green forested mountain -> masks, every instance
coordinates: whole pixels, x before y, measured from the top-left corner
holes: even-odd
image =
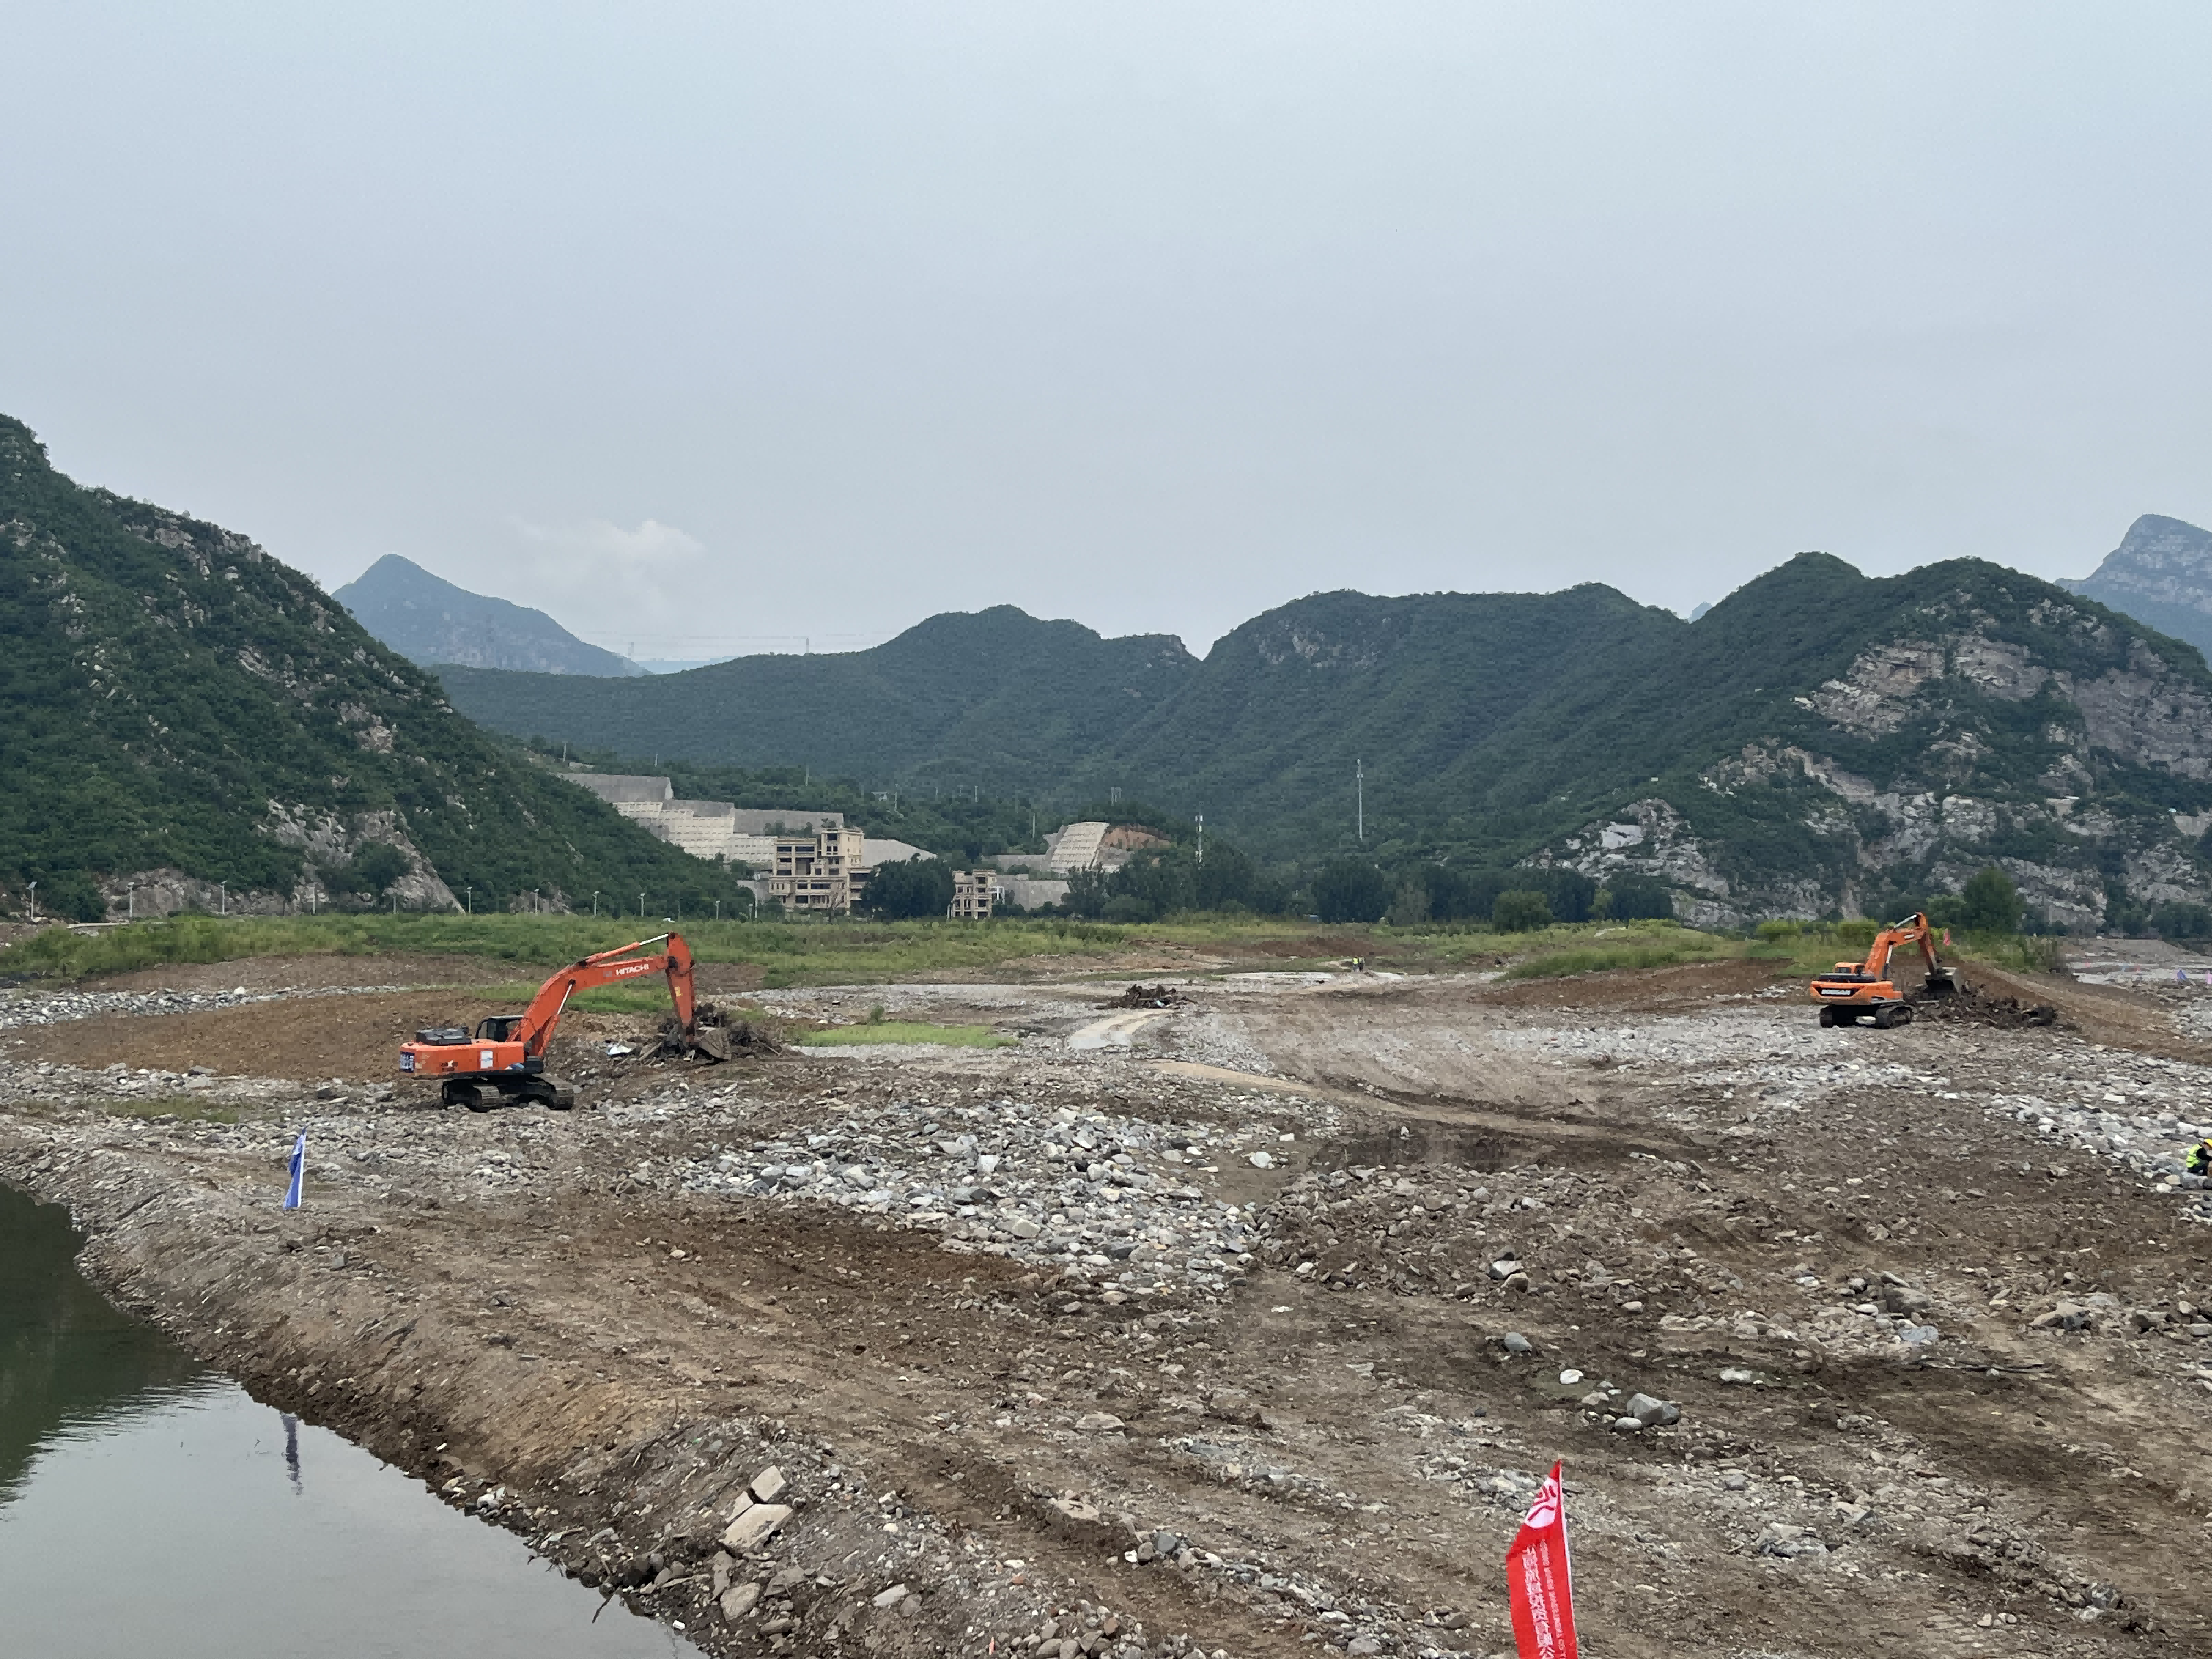
[[[1115,743],[1134,719],[1172,696],[1199,666],[1176,640],[1161,635],[1108,640],[1073,622],[1037,620],[1009,605],[975,613],[938,615],[875,648],[837,654],[754,656],[673,674],[617,681],[453,668],[440,674],[457,708],[493,729],[637,757],[658,756],[748,767],[798,764],[857,779],[867,787],[971,784],[1003,793],[1030,789]]]
[[[309,580],[237,533],[72,482],[53,471],[34,434],[20,422],[0,416],[0,889],[13,908],[36,879],[42,908],[94,916],[136,876],[145,908],[216,899],[218,882],[250,906],[398,897],[410,905],[443,905],[472,885],[478,908],[508,905],[533,887],[550,896],[609,890],[714,894],[729,884],[720,872],[654,840],[601,804],[551,777],[452,711],[435,680],[380,645]]]
[[[1167,641],[1112,641],[1006,611],[933,620],[895,641],[896,676],[866,652],[844,659],[755,659],[642,684],[455,673],[447,679],[461,707],[505,729],[705,760],[729,754],[865,772],[872,787],[964,775],[1072,807],[1115,788],[1207,821],[1263,857],[1308,862],[1355,850],[1389,866],[1551,864],[1607,880],[1646,877],[1670,885],[1687,913],[1710,921],[1893,908],[2001,862],[2053,922],[2084,927],[2212,899],[2201,842],[2212,827],[2212,678],[2197,650],[2061,587],[1983,561],[1951,561],[1881,580],[1817,553],[1792,559],[1688,623],[1595,585],[1551,595],[1312,596],[1255,618],[1194,663]],[[1364,769],[1366,840],[1354,843],[1354,765]]]

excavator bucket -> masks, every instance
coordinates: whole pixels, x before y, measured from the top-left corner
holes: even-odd
[[[1954,996],[1962,988],[1953,969],[1937,967],[1928,973],[1923,992],[1924,997],[1941,998]]]

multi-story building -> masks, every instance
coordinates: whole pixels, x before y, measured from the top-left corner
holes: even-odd
[[[779,835],[774,840],[774,869],[765,880],[767,896],[781,902],[787,910],[847,915],[864,893],[867,876],[863,832],[852,827],[820,828],[810,835]]]
[[[773,865],[777,836],[809,836],[823,830],[842,830],[844,822],[841,812],[738,808],[728,802],[675,799],[669,778],[571,772],[562,775],[599,797],[658,837],[696,857],[743,863],[759,872]]]
[[[989,871],[953,872],[954,890],[948,914],[952,919],[985,919],[991,915],[995,893],[996,873]]]

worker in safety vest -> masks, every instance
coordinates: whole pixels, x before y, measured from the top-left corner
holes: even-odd
[[[2212,1137],[2207,1137],[2200,1141],[2189,1155],[2186,1165],[2187,1173],[2199,1176],[2212,1176]]]

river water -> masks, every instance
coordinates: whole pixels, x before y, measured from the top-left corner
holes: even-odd
[[[509,1534],[455,1513],[408,1476],[338,1437],[253,1401],[240,1387],[203,1368],[159,1331],[115,1310],[75,1271],[76,1238],[63,1212],[0,1187],[0,1655],[10,1659],[698,1659],[681,1638],[558,1575]]]

